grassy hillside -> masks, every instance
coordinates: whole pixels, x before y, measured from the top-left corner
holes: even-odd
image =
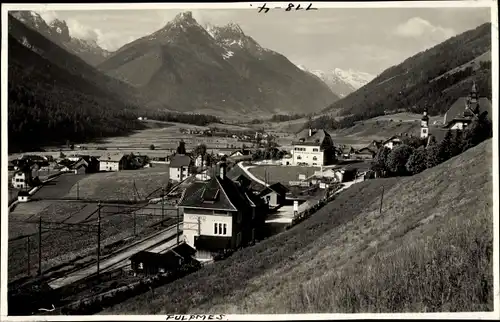
[[[191,275],[155,290],[154,296],[140,295],[108,309],[103,313],[157,314],[213,312],[222,313],[368,312],[493,311],[492,230],[492,142],[489,140],[442,164],[412,177],[369,180],[352,186],[308,220],[289,230],[236,253],[227,260],[213,264]],[[382,187],[385,188],[382,212],[379,211]]]
[[[450,104],[460,96],[468,93],[473,79],[477,82],[480,94],[491,98],[491,64],[485,63],[479,65],[479,70],[470,66],[460,71],[454,69],[461,66],[475,59],[482,61],[492,60],[487,54],[491,49],[491,23],[486,23],[474,29],[451,38],[436,46],[411,57],[401,63],[386,70],[368,84],[341,100],[334,103],[323,112],[330,113],[334,111],[349,114],[363,115],[365,119],[382,114],[386,111],[393,111],[402,109],[421,112],[427,102],[430,115],[443,114]],[[460,84],[456,90],[443,92],[456,84]],[[435,78],[453,70],[453,74],[448,74],[438,79]]]

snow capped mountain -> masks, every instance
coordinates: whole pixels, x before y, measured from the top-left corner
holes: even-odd
[[[297,65],[298,68],[311,74],[321,79],[332,91],[334,93],[340,97],[344,97],[360,88],[372,80],[375,76],[364,72],[360,72],[350,69],[346,71],[336,67],[333,71],[329,72],[318,70],[310,70],[303,65]]]
[[[375,75],[370,74],[365,72],[356,71],[351,69],[343,70],[339,68],[335,68],[333,73],[342,80],[352,86],[356,89],[358,89],[365,85],[375,78]]]

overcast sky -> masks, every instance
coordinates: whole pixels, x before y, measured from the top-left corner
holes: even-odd
[[[351,69],[371,73],[375,75],[413,55],[459,33],[474,28],[491,19],[490,10],[486,8],[386,8],[355,9],[323,8],[316,11],[298,11],[270,10],[267,14],[259,13],[252,9],[238,9],[226,10],[214,9],[192,10],[194,18],[201,24],[208,23],[222,25],[232,22],[238,23],[247,35],[251,36],[262,46],[282,53],[294,63],[304,65],[310,69],[330,70],[334,68]],[[76,11],[38,11],[47,22],[57,18],[67,21],[72,36],[81,38],[94,39],[105,49],[114,50],[131,41],[160,29],[181,10],[123,10],[89,11],[74,10]]]

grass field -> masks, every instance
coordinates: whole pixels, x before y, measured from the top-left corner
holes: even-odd
[[[74,186],[66,195],[66,197],[75,198],[78,190],[79,197],[83,199],[90,199],[95,200],[99,199],[103,201],[108,200],[140,200],[144,199],[154,191],[168,184],[169,176],[169,169],[167,165],[155,164],[153,167],[135,170],[126,170],[114,172],[106,172],[93,174],[82,179],[79,183],[78,187]],[[134,182],[137,189],[138,195],[135,193]]]
[[[47,183],[42,186],[34,195],[35,198],[46,199],[59,199],[65,197],[72,188],[78,182],[84,179],[90,178],[94,174],[84,174],[64,173]]]
[[[307,177],[312,176],[315,171],[319,171],[321,167],[284,166],[264,165],[259,166],[254,166],[248,169],[251,173],[258,178],[264,181],[267,173],[267,178],[269,183],[273,183],[280,182],[286,185],[290,181],[298,181],[299,174],[303,174]]]
[[[236,253],[225,261],[217,262],[193,274],[155,290],[155,299],[139,295],[108,309],[103,313],[151,314],[211,312],[224,313],[314,313],[469,311],[493,311],[492,226],[492,142],[489,140],[457,157],[412,177],[369,180],[353,185],[309,219],[289,230]],[[382,212],[378,213],[383,185],[385,190]]]

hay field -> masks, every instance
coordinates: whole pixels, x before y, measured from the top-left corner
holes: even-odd
[[[104,201],[109,200],[122,200],[126,201],[143,200],[152,193],[164,186],[166,187],[169,181],[169,169],[167,165],[160,164],[156,164],[152,167],[135,170],[125,170],[114,172],[106,172],[96,173],[86,177],[79,181],[79,187],[73,186],[65,197],[72,198],[76,196],[78,188],[79,197],[83,199],[100,200]],[[138,193],[135,192],[134,183]]]
[[[412,177],[368,180],[352,186],[310,218],[292,229],[237,252],[229,258],[167,285],[157,288],[153,299],[137,296],[106,310],[105,313],[150,314],[192,314],[196,312],[253,313],[286,313],[447,312],[493,311],[492,226],[492,140],[488,140],[458,156]],[[386,187],[381,214],[379,210],[382,187]]]

